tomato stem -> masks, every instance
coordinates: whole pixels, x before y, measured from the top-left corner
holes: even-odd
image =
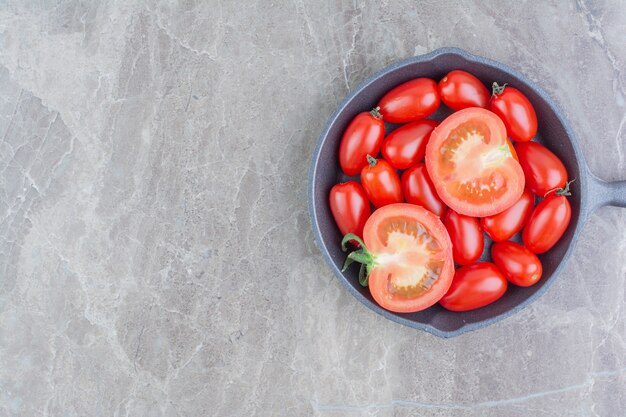
[[[573,180],[567,182],[564,188],[556,188],[547,192],[544,196],[545,197],[551,193],[555,191],[555,195],[560,196],[571,196],[570,185],[570,184],[576,180],[577,179],[571,179]]]
[[[496,96],[502,94],[507,84],[508,83],[504,83],[504,84],[500,86],[497,82],[493,82],[492,87],[492,96]]]
[[[374,118],[378,119],[382,119],[383,117],[381,113],[379,112],[380,108],[378,105],[377,107],[373,108],[370,112],[370,113]]]
[[[367,156],[367,160],[369,164],[370,167],[374,167],[375,166],[377,162],[376,158],[375,158],[368,154]]]
[[[344,253],[347,249],[346,244],[350,241],[356,241],[361,247],[361,249],[356,250],[348,254],[346,259],[342,268],[342,272],[346,271],[351,264],[355,262],[362,263],[359,272],[359,284],[365,287],[368,286],[368,278],[375,264],[375,258],[367,248],[361,238],[354,234],[348,233],[343,238],[341,243]]]

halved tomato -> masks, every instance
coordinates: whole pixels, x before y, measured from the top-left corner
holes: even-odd
[[[354,234],[347,234],[342,241],[343,249],[348,241],[355,240],[361,244],[361,248],[349,254],[344,266],[344,270],[354,261],[362,263],[360,277],[361,285],[368,285],[375,301],[382,307],[391,311],[404,313],[420,311],[433,305],[446,293],[451,284],[454,273],[451,244],[447,231],[438,217],[422,207],[405,203],[398,203],[385,206],[375,211],[365,224],[363,242]]]
[[[520,165],[513,156],[507,139],[505,126],[498,116],[487,110],[480,108],[467,108],[454,113],[444,120],[432,133],[426,149],[426,167],[440,198],[451,208],[457,212],[468,216],[481,217],[493,215],[509,208],[520,198],[524,188],[524,174]]]

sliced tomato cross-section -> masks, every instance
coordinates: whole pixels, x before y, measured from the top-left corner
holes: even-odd
[[[468,216],[481,217],[493,215],[507,209],[519,199],[524,189],[524,175],[521,167],[512,153],[507,139],[505,126],[499,117],[490,111],[480,108],[468,108],[454,113],[433,130],[426,151],[426,167],[440,198],[450,207],[457,212]]]
[[[364,230],[362,248],[348,255],[346,267],[353,261],[362,262],[361,278],[367,272],[370,291],[375,301],[385,309],[396,312],[414,312],[422,310],[436,303],[446,292],[451,284],[454,273],[454,267],[450,239],[443,224],[436,215],[419,206],[405,203],[398,203],[385,206],[375,211],[366,223]],[[344,237],[344,243],[356,239],[354,235],[349,234]]]

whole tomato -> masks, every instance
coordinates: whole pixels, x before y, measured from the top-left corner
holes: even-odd
[[[439,123],[432,120],[422,120],[404,125],[396,129],[385,138],[382,143],[381,152],[384,158],[396,169],[406,169],[414,165],[424,159],[426,147],[430,134]]]
[[[419,205],[427,209],[441,218],[445,214],[447,207],[439,197],[429,176],[425,164],[422,163],[414,166],[405,171],[401,177],[402,188],[404,196],[407,202],[412,204]]]
[[[502,212],[495,215],[482,218],[481,223],[482,228],[489,237],[495,242],[506,241],[522,230],[529,218],[534,208],[534,194],[526,188],[519,200],[511,207]]]
[[[551,194],[537,205],[531,215],[522,233],[522,239],[526,247],[531,251],[537,254],[544,253],[553,247],[563,235],[566,230],[571,218],[571,207],[566,195],[569,195],[567,185],[565,190],[561,190]]]
[[[455,70],[448,73],[445,77],[441,79],[438,85],[439,92],[441,99],[446,106],[456,111],[469,107],[481,107],[487,109],[489,105],[490,93],[483,83],[473,75],[465,71],[459,70]]]
[[[462,267],[456,270],[452,283],[448,291],[439,301],[442,306],[447,309],[453,311],[466,311],[476,309],[487,305],[496,301],[506,292],[507,286],[507,280],[493,263],[485,262],[480,262]]]
[[[440,99],[436,83],[432,79],[426,78],[417,78],[404,83],[394,88],[384,95],[379,103],[380,111],[385,121],[392,123],[405,123],[425,118],[436,111],[440,103]]]
[[[330,191],[329,200],[330,209],[343,237],[350,232],[362,238],[364,225],[371,214],[370,204],[364,189],[357,181],[349,181],[345,183],[336,184]]]
[[[532,105],[526,96],[518,90],[505,84],[501,86],[494,82],[492,87],[493,91],[490,102],[490,110],[499,116],[505,124],[508,136],[514,141],[523,142],[527,142],[531,140],[537,132],[537,118],[536,113]]]
[[[558,188],[564,188],[568,180],[567,170],[559,158],[547,148],[535,142],[516,143],[515,148],[518,155],[519,162],[524,172],[525,176],[526,186],[534,193],[539,196],[543,197],[549,192]]]
[[[361,172],[361,181],[367,195],[372,204],[377,208],[390,204],[403,202],[403,198],[400,180],[398,175],[391,165],[386,161],[382,159],[376,159],[367,154],[368,165],[363,168]]]
[[[511,283],[519,286],[526,287],[533,285],[541,279],[542,271],[542,264],[536,255],[523,246],[511,241],[494,243],[491,249],[492,260],[500,270]]]
[[[484,239],[481,227],[477,218],[466,216],[449,209],[444,218],[443,222],[450,236],[453,248],[453,259],[456,264],[465,265],[469,264],[477,260],[482,254],[484,247]]]
[[[384,123],[380,114],[376,108],[371,111],[359,113],[350,123],[344,132],[340,143],[339,154],[339,159],[340,165],[344,173],[349,176],[357,175],[367,163],[367,155],[378,155],[384,136]]]

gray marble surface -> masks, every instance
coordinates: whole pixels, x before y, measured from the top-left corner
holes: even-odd
[[[626,409],[626,209],[603,208],[591,218],[560,279],[545,296],[521,313],[480,331],[445,340],[389,322],[363,307],[339,285],[314,245],[306,205],[307,170],[316,139],[326,119],[347,91],[373,72],[394,61],[445,46],[457,46],[514,66],[544,87],[562,107],[579,136],[591,168],[605,180],[626,178],[626,5],[622,0],[584,1],[378,1],[141,2],[115,1],[0,1],[0,416],[237,416],[620,416]]]

